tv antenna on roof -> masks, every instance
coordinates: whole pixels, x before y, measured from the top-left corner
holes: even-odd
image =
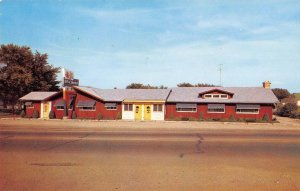
[[[222,70],[223,64],[219,64],[219,70],[218,68],[219,72],[219,85],[222,86]]]

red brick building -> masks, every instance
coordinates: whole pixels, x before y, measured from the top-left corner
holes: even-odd
[[[272,121],[272,111],[278,101],[271,89],[260,87],[188,87],[165,89],[101,89],[75,86],[72,90],[57,92],[32,92],[20,99],[24,104],[26,108],[26,113],[28,117],[32,117],[34,109],[38,111],[41,118],[49,118],[50,111],[54,112],[56,118],[72,118],[72,114],[81,119],[112,119],[145,120],[206,120],[251,119],[255,120],[264,118]]]

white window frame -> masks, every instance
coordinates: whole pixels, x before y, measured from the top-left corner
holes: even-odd
[[[56,110],[64,110],[66,108],[63,106],[55,106]],[[63,108],[58,108],[61,107]]]
[[[163,112],[163,104],[153,104],[153,112]],[[161,106],[161,110],[158,110],[159,106]],[[156,106],[156,110],[155,108]]]
[[[209,111],[210,109],[208,107],[207,112],[208,113],[225,113],[225,106],[222,112],[220,111]]]
[[[195,108],[187,108],[181,107],[183,108],[177,108],[177,105],[176,108],[176,112],[180,112],[191,113],[196,113],[197,111],[197,103]],[[181,109],[185,109],[187,111],[182,111]]]
[[[252,109],[254,110],[258,110],[255,112],[247,112],[237,111],[240,110],[245,110],[243,109],[237,109],[236,107],[236,113],[239,114],[259,114],[260,109]]]
[[[117,106],[112,106],[114,107],[105,107],[107,111],[108,110],[117,110]]]
[[[76,107],[81,111],[96,111],[96,106],[92,106],[94,107]],[[90,109],[83,109],[85,108],[92,108]]]
[[[133,110],[133,104],[129,104],[124,104],[124,111],[128,112],[132,112]],[[128,109],[126,109],[126,105],[127,105]],[[130,105],[131,105],[131,111],[130,109]]]
[[[204,94],[204,98],[207,99],[229,99],[229,98],[228,94]],[[222,97],[222,96],[226,96],[227,97]]]

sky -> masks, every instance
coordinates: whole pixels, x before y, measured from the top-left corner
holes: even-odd
[[[47,53],[49,63],[56,67],[62,67],[72,70],[76,78],[80,79],[80,85],[102,88],[124,88],[132,82],[173,87],[182,82],[220,84],[220,76],[219,67],[222,67],[221,84],[226,87],[253,87],[262,86],[262,82],[268,80],[272,82],[272,88],[285,88],[292,92],[300,92],[300,0],[250,0],[225,0],[126,0],[4,0],[0,0],[0,44],[13,44],[29,46],[35,52]]]

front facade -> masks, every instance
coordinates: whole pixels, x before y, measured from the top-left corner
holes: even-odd
[[[259,120],[263,119],[272,120],[272,111],[275,105],[278,100],[270,89],[261,87],[249,88],[251,87],[236,88],[214,87],[195,87],[183,88],[161,89],[101,89],[75,86],[72,90],[68,90],[60,92],[42,93],[44,96],[38,95],[40,92],[33,92],[25,96],[21,99],[26,107],[26,115],[33,116],[34,109],[38,111],[41,118],[49,118],[50,110],[54,113],[56,118],[60,119],[64,117],[69,118],[90,119],[102,119],[145,120],[215,120],[230,119],[234,120],[243,119],[252,119]]]
[[[212,87],[214,88],[203,87],[199,88],[195,87],[196,88],[176,88],[172,89],[172,93],[168,99],[166,107],[166,119],[178,119],[193,120],[206,119],[213,120],[230,119],[234,120],[243,119],[251,119],[260,120],[266,117],[269,121],[272,120],[272,116],[274,105],[278,100],[270,89],[260,88],[230,88],[218,87],[220,88]]]
[[[165,101],[155,100],[124,100],[123,104],[122,105],[122,119],[129,120],[164,120],[165,112]]]

